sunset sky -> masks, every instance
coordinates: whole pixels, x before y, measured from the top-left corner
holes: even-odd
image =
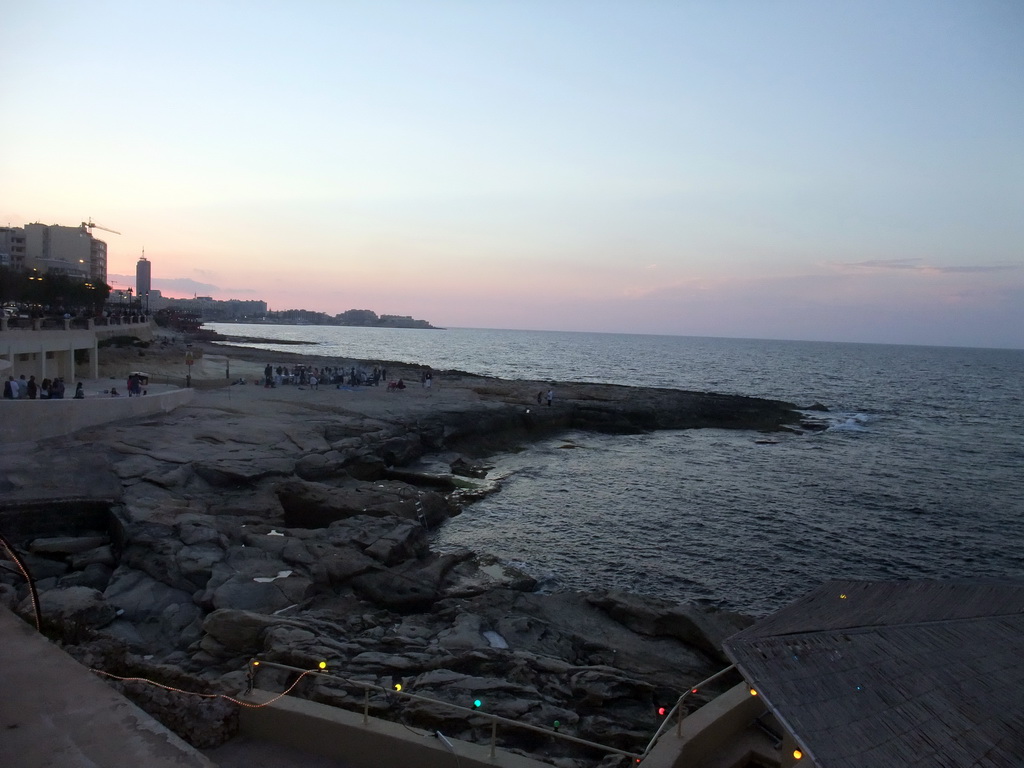
[[[1024,348],[1024,4],[1016,0],[745,1],[715,0],[518,0],[73,2],[0,2],[0,224],[77,224],[88,219],[123,234],[96,231],[109,245],[110,282],[128,288],[142,249],[153,264],[154,287],[169,295],[266,300],[271,309],[305,308],[337,313],[354,307],[421,318],[440,326],[600,331]]]

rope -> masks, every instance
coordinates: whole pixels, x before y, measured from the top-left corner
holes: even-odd
[[[222,699],[240,706],[254,709],[269,706],[290,693],[306,675],[318,671],[313,669],[302,671],[298,678],[284,691],[265,702],[257,704],[250,702],[246,702],[225,694],[201,693],[193,691],[189,691],[160,683],[146,678],[139,677],[121,676],[91,667],[90,672],[124,682],[136,682],[148,684],[169,691],[203,698]]]

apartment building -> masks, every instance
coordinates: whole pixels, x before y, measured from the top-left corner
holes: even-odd
[[[107,244],[93,236],[86,225],[72,227],[32,223],[24,226],[24,258],[21,268],[47,273],[63,274],[82,279],[94,279],[106,283],[107,271]]]
[[[0,266],[8,267],[16,269],[24,269],[25,255],[26,250],[25,233],[21,227],[0,227]]]

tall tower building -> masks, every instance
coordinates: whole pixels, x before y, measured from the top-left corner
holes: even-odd
[[[151,264],[143,254],[137,263],[136,272],[136,295],[141,298],[150,293],[151,289]]]

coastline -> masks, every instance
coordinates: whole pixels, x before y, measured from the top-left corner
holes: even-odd
[[[745,617],[624,594],[538,594],[529,575],[466,551],[438,555],[429,550],[428,533],[478,495],[496,490],[485,478],[427,475],[415,468],[423,456],[478,467],[481,457],[572,428],[617,433],[710,426],[746,429],[798,429],[799,417],[790,404],[744,397],[609,385],[498,380],[456,371],[435,371],[431,389],[419,385],[420,366],[375,360],[412,383],[401,393],[378,387],[266,387],[256,382],[265,365],[340,365],[343,361],[219,344],[158,341],[148,347],[103,351],[101,375],[119,382],[130,370],[144,370],[154,379],[184,379],[186,351],[192,351],[195,398],[171,413],[95,426],[69,437],[58,454],[25,444],[4,449],[9,479],[0,496],[7,526],[37,572],[44,618],[52,632],[81,634],[68,652],[113,674],[131,672],[184,687],[223,690],[242,684],[244,661],[252,656],[305,667],[324,657],[360,676],[400,676],[428,695],[457,703],[477,685],[488,689],[494,711],[542,723],[556,716],[571,733],[598,741],[642,743],[653,700],[667,698],[720,668],[720,639],[746,623]],[[159,718],[194,743],[215,743],[231,736],[230,716],[181,709],[178,701],[140,689],[136,694]],[[414,714],[421,726],[471,736],[466,723],[431,710]],[[353,695],[342,686],[316,687],[303,695],[347,707]],[[29,604],[24,587],[9,579],[4,600],[25,615]],[[554,404],[537,405],[536,392],[554,386]],[[285,686],[270,674],[261,687]]]

